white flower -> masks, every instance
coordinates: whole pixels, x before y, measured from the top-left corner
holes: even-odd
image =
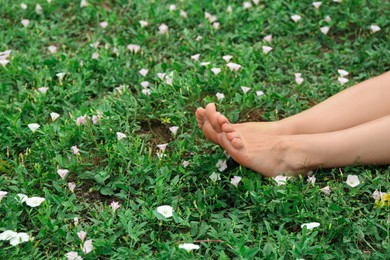
[[[86,236],[87,233],[85,231],[81,230],[80,232],[77,232],[77,234],[80,240],[83,241],[85,240]]]
[[[239,182],[240,182],[242,178],[239,176],[233,176],[235,177],[231,178],[231,184],[237,187]]]
[[[220,92],[216,93],[216,96],[218,100],[220,100],[224,98],[226,96],[222,93],[218,93]]]
[[[333,0],[333,2],[341,3],[343,1],[341,0]]]
[[[292,15],[291,18],[294,22],[296,22],[300,20],[301,18],[301,16],[299,15]]]
[[[147,88],[144,88],[140,91],[145,95],[150,96],[151,94],[151,90]]]
[[[108,26],[108,22],[104,21],[102,22],[100,22],[100,26],[104,29]]]
[[[313,2],[312,5],[317,9],[319,9],[322,4],[322,2]]]
[[[79,155],[79,150],[77,146],[71,146],[71,147],[73,154],[77,155],[78,153]]]
[[[232,11],[232,6],[230,5],[228,6],[226,11],[229,13],[232,13],[233,9]]]
[[[147,26],[148,26],[148,22],[146,21],[141,20],[139,21],[141,28],[143,28]]]
[[[224,62],[231,62],[229,61],[233,58],[232,57],[231,55],[225,55],[221,58],[224,58],[222,59],[226,61]]]
[[[250,9],[252,6],[253,5],[249,2],[244,2],[243,4],[243,8],[246,9]]]
[[[213,28],[218,29],[220,28],[220,23],[219,22],[215,22],[212,24]]]
[[[227,169],[227,162],[228,161],[224,160],[219,159],[216,165],[216,166],[220,172],[221,172]]]
[[[122,138],[127,138],[127,137],[124,133],[118,132],[116,132],[117,138],[119,140],[124,139]]]
[[[95,52],[94,52],[91,57],[93,59],[97,60],[99,57],[99,53]]]
[[[280,176],[277,176],[273,178],[277,183],[280,187],[280,185],[284,185],[288,182],[286,181],[292,177],[288,176],[284,176],[278,175]]]
[[[66,252],[65,256],[67,259],[68,260],[82,260],[82,257],[77,254],[79,253],[72,251],[67,253]]]
[[[45,199],[40,197],[30,197],[32,198],[27,198],[25,201],[28,206],[32,207],[36,207],[40,205],[41,205],[42,202],[46,200]]]
[[[32,124],[28,124],[29,129],[33,132],[34,132],[41,126],[39,124],[35,123],[30,123]]]
[[[191,58],[192,59],[196,61],[198,61],[200,56],[200,54],[194,54],[196,55],[192,55]]]
[[[57,172],[60,176],[63,180],[69,172],[69,170],[65,169],[58,169]]]
[[[157,73],[158,78],[162,80],[164,80],[164,79],[166,75],[166,73]]]
[[[183,243],[185,244],[180,244],[179,247],[179,249],[183,249],[187,251],[188,252],[193,251],[191,250],[196,250],[200,248],[200,246],[192,243]]]
[[[375,190],[372,195],[373,199],[378,200],[379,200],[383,197],[381,196],[387,196],[387,193],[383,192],[379,192],[378,190]]]
[[[83,247],[83,251],[86,255],[87,254],[93,250],[94,248],[92,244],[92,240],[86,240],[84,243]]]
[[[226,65],[228,66],[230,70],[234,71],[238,71],[241,67],[241,65],[234,63],[227,63]]]
[[[320,226],[320,223],[316,222],[312,222],[310,223],[305,223],[301,225],[302,230],[305,226],[308,230],[310,230]]]
[[[201,62],[200,65],[203,66],[207,66],[211,63],[209,62]]]
[[[25,10],[26,8],[27,10],[27,5],[24,3],[23,3],[19,6],[21,6],[21,8]]]
[[[348,185],[352,187],[355,187],[359,185],[360,183],[360,181],[357,175],[348,175],[347,178],[346,182],[347,184]]]
[[[22,19],[21,22],[24,27],[26,27],[30,24],[30,20],[26,19]]]
[[[325,27],[320,27],[320,31],[325,35],[329,32],[330,27],[328,26],[323,26]]]
[[[168,129],[171,131],[175,136],[179,128],[178,126],[173,126]]]
[[[211,71],[215,74],[213,75],[218,75],[221,71],[221,69],[219,68],[212,68]]]
[[[378,25],[373,24],[370,26],[370,30],[373,32],[371,33],[375,33],[381,30],[381,29]]]
[[[263,39],[265,40],[263,41],[270,42],[272,41],[272,35],[266,35]]]
[[[143,88],[147,88],[148,87],[150,83],[147,81],[143,81],[142,83],[141,81],[141,85]]]
[[[164,216],[166,218],[168,218],[172,216],[173,215],[173,211],[174,211],[172,207],[168,205],[165,205],[157,207],[157,212]]]
[[[349,81],[347,78],[342,77],[338,77],[338,80],[341,85],[343,85]]]
[[[350,74],[349,73],[349,72],[345,70],[341,69],[338,69],[338,74],[339,72],[340,77],[344,77]]]
[[[79,220],[76,216],[74,219],[74,224],[76,227],[79,223]]]
[[[165,80],[166,84],[171,85],[173,84],[173,79],[171,78],[166,78]]]
[[[42,5],[36,4],[35,10],[36,14],[41,15],[42,14],[42,10],[43,10],[41,6]]]
[[[326,186],[320,190],[326,194],[326,195],[330,195],[331,191],[329,186]]]
[[[164,143],[166,144],[160,144],[156,146],[163,152],[165,151],[168,144],[169,143]]]
[[[72,182],[69,182],[68,185],[69,190],[72,192],[74,192],[75,187],[76,189],[76,184]]]
[[[7,195],[8,192],[4,191],[0,191],[0,202],[1,202],[3,198]]]
[[[262,46],[262,49],[264,54],[268,54],[273,48],[269,46]]]
[[[255,5],[259,4],[260,0],[252,0],[254,4],[257,4]]]
[[[212,173],[209,177],[213,182],[217,182],[215,181],[221,180],[220,174],[218,173],[214,173],[216,172]]]
[[[189,162],[185,160],[186,161],[183,161],[182,165],[185,169],[190,163]]]
[[[77,118],[76,121],[76,125],[79,125],[77,126],[81,125],[85,125],[87,123],[86,118],[86,116],[81,116]]]
[[[61,82],[63,80],[66,73],[57,73],[56,75]]]
[[[176,10],[176,5],[172,4],[169,6],[169,11],[173,11]]]
[[[308,182],[314,185],[316,181],[316,177],[314,176],[309,176],[307,180]]]
[[[9,239],[11,245],[14,246],[19,245],[17,244],[23,243],[29,241],[29,235],[26,233],[17,233],[17,234]]]
[[[199,41],[203,39],[203,37],[199,35],[198,35],[195,40],[196,41],[198,42]]]
[[[188,16],[186,12],[184,10],[180,10],[180,16],[184,18],[187,18]]]
[[[24,194],[17,194],[18,200],[18,201],[22,203],[26,201],[28,198],[29,197]]]
[[[304,79],[300,77],[296,77],[295,80],[298,85],[301,85],[303,83]]]
[[[0,63],[4,68],[9,62],[9,61],[5,59],[0,59]]]
[[[264,94],[264,92],[262,91],[256,91],[256,95],[259,96],[265,95]]]
[[[17,232],[15,232],[11,230],[7,230],[3,232],[0,235],[0,241],[7,240],[9,240],[17,235]]]
[[[134,53],[138,53],[140,51],[141,47],[138,45],[133,44],[129,44],[127,47],[130,51]]]
[[[241,88],[245,95],[251,88],[245,86],[241,86]]]
[[[87,0],[81,0],[80,5],[81,8],[88,6],[88,4]]]
[[[163,23],[164,24],[161,24],[158,28],[159,31],[157,32],[162,35],[164,34],[167,34],[168,33],[168,29],[169,29],[167,25]]]
[[[325,16],[324,20],[329,23],[331,21],[331,17],[328,15],[326,16]]]
[[[54,53],[57,52],[57,47],[53,45],[52,45],[48,47],[48,49],[50,53]]]
[[[144,78],[148,73],[149,70],[147,69],[141,69],[139,72]]]
[[[205,12],[204,14],[206,19],[208,19],[210,23],[215,23],[213,22],[217,21],[217,17],[210,14],[211,13]]]
[[[112,201],[110,205],[110,206],[112,209],[114,213],[120,206],[119,202]]]
[[[57,119],[58,119],[60,115],[58,113],[52,112],[51,111],[50,116],[53,122]]]

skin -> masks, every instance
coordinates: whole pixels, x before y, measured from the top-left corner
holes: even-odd
[[[282,120],[273,122],[255,122],[240,124],[232,124],[225,116],[220,114],[213,103],[209,104],[204,108],[200,107],[196,112],[196,118],[199,126],[208,139],[224,148],[237,162],[267,177],[271,177],[282,174],[291,175],[298,175],[317,168],[341,167],[358,163],[362,165],[383,165],[390,164],[390,71],[349,88],[335,95],[313,107],[300,113]]]

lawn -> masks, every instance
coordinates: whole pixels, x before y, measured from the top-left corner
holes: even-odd
[[[357,166],[313,171],[316,180],[302,176],[290,179],[282,185],[251,170],[228,163],[227,168],[222,166],[227,159],[223,149],[206,140],[197,125],[194,114],[196,108],[212,102],[233,122],[278,120],[302,111],[338,92],[390,69],[390,2],[375,0],[322,1],[321,7],[306,0],[215,1],[195,0],[182,1],[150,0],[117,1],[0,0],[0,148],[0,259],[316,259],[390,259],[390,212],[388,196],[379,197],[377,192],[390,192],[390,167]],[[346,183],[348,176],[357,176],[358,186]],[[185,250],[186,243],[197,245],[193,250]],[[348,74],[340,78],[338,70],[346,70]],[[320,223],[313,228],[304,223]]]

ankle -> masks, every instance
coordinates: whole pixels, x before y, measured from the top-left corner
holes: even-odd
[[[287,120],[282,119],[282,120],[272,122],[274,130],[274,132],[278,135],[292,135],[297,134],[293,126],[286,121]]]
[[[285,151],[283,160],[287,167],[292,170],[292,172],[300,174],[306,173],[316,167],[313,157],[309,150],[309,146],[305,139],[298,135],[288,135],[283,137],[283,146]]]

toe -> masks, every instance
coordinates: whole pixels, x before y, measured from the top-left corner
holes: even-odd
[[[202,129],[204,134],[206,137],[208,139],[217,144],[218,144],[218,141],[217,134],[214,129],[208,121],[207,120],[204,124]]]
[[[231,142],[232,146],[236,149],[240,149],[244,147],[244,145],[241,139],[242,138],[234,138]]]
[[[216,111],[216,108],[214,103],[211,103],[206,106],[206,110],[205,114],[207,119],[210,123],[214,129],[217,133],[221,133],[222,131],[221,125],[218,122],[218,118],[220,115],[220,113]]]
[[[218,122],[221,126],[225,124],[230,124],[229,120],[223,115],[222,114],[218,117],[217,121],[218,119]]]
[[[231,141],[235,138],[239,138],[239,136],[237,132],[228,132],[230,133],[226,133],[226,136],[229,141]]]
[[[235,127],[234,129],[233,125],[226,123],[222,125],[222,128],[223,132],[228,133],[233,132],[235,131]]]

